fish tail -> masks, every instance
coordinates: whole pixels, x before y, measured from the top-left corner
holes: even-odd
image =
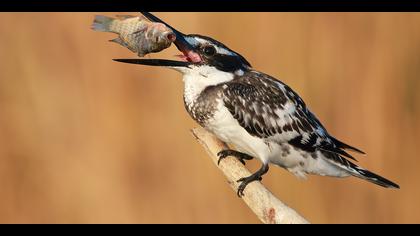
[[[111,32],[111,25],[112,23],[115,19],[111,17],[100,15],[96,15],[94,19],[94,21],[91,27],[91,29],[95,30],[96,31]]]

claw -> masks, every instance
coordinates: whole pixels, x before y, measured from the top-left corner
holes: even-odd
[[[237,193],[238,197],[240,197],[244,196],[244,194],[243,192],[248,184],[254,181],[261,181],[262,179],[262,175],[264,175],[268,170],[268,164],[264,164],[257,172],[247,177],[244,177],[237,180],[238,184],[240,181],[241,183],[238,187]]]
[[[239,185],[237,193],[238,197],[240,197],[244,196],[244,193],[243,193],[247,185],[247,183],[246,185],[244,181],[243,183],[242,183]]]
[[[244,196],[244,193],[243,192],[245,188],[243,188],[239,187],[237,193],[238,197],[240,197],[240,198]]]
[[[239,178],[241,179],[237,180],[238,184],[240,182],[242,182],[246,180],[245,176],[244,178]]]
[[[217,164],[218,166],[220,163],[220,161],[228,156],[226,152],[226,150],[223,150],[219,152],[218,151],[217,155],[219,158]]]
[[[252,182],[256,180],[254,177],[255,176],[250,175],[252,176],[241,178],[238,180],[237,179],[238,184],[240,182],[242,183],[239,185],[237,193],[238,197],[240,197],[244,196],[244,193],[243,193],[247,185]],[[260,176],[259,179],[262,179]]]
[[[219,165],[221,160],[229,156],[233,156],[244,165],[246,165],[245,161],[243,160],[250,160],[254,157],[249,156],[246,154],[238,152],[233,150],[227,149],[228,150],[223,150],[217,153],[217,155],[219,158],[217,164]]]

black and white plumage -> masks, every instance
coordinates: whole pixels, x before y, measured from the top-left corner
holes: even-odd
[[[353,176],[364,179],[384,187],[400,188],[398,185],[353,163],[349,159],[356,160],[346,150],[362,153],[363,152],[332,137],[306,105],[297,93],[284,83],[266,74],[254,70],[246,59],[223,44],[206,36],[194,35],[185,35],[177,31],[177,39],[175,43],[184,56],[185,62],[173,62],[165,60],[138,60],[134,61],[120,60],[124,62],[151,65],[167,66],[183,73],[184,87],[184,100],[186,109],[193,119],[222,140],[234,146],[236,150],[228,153],[236,153],[244,159],[255,157],[259,159],[263,164],[261,169],[251,176],[240,180],[242,184],[237,194],[241,195],[247,184],[256,180],[260,180],[262,175],[267,172],[269,163],[281,166],[297,176],[304,177],[309,174],[338,177]],[[149,19],[161,21],[150,14]]]

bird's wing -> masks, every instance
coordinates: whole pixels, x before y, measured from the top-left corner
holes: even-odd
[[[304,102],[291,88],[277,80],[265,74],[257,72],[249,72],[227,83],[223,84],[223,100],[225,106],[242,127],[246,129],[248,133],[266,140],[281,143],[289,143],[294,146],[310,152],[317,150],[338,154],[349,158],[354,159],[351,155],[344,151],[344,149],[349,149],[362,152],[331,137],[316,117],[309,111]]]

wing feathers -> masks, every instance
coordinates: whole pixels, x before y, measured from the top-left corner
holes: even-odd
[[[225,106],[242,127],[246,129],[251,135],[261,138],[280,143],[287,142],[296,147],[309,152],[313,152],[318,150],[332,154],[327,156],[337,157],[335,161],[343,162],[344,157],[357,161],[355,158],[345,151],[345,149],[361,153],[365,153],[360,150],[344,143],[330,136],[315,115],[309,111],[303,101],[291,88],[277,80],[265,74],[254,72],[248,72],[242,76],[238,76],[233,80],[222,85],[223,89],[223,101]]]
[[[336,154],[338,154],[345,157],[349,158],[355,161],[358,161],[355,158],[343,150],[335,147],[325,146],[320,146],[322,147],[318,147],[318,149],[324,151]]]
[[[337,146],[338,147],[342,149],[346,149],[362,154],[367,154],[361,150],[344,143],[338,140],[333,137],[330,137],[332,140]]]
[[[247,130],[250,134],[271,142],[288,143],[295,147],[310,153],[317,151],[321,152],[327,161],[346,171],[352,175],[369,181],[384,187],[400,188],[398,185],[380,176],[362,168],[352,163],[349,159],[356,161],[356,159],[344,150],[348,150],[364,154],[364,152],[356,148],[342,142],[330,136],[315,115],[309,111],[303,101],[291,88],[269,76],[258,72],[251,71],[244,74],[227,83],[223,84],[223,101],[225,106],[242,127]]]

